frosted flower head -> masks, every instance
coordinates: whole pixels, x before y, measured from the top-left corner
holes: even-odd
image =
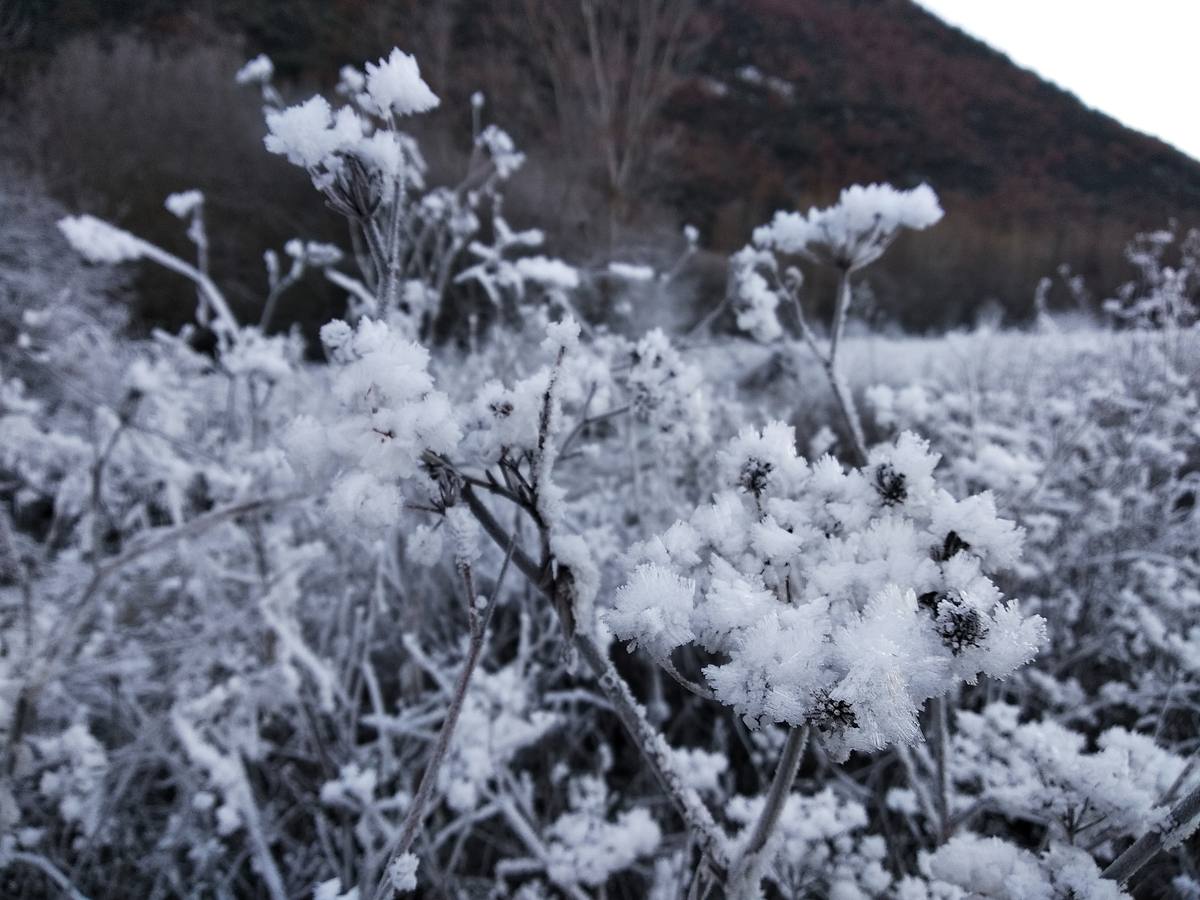
[[[263,140],[268,151],[285,156],[293,164],[312,169],[328,164],[334,155],[356,144],[363,137],[363,124],[351,107],[343,107],[334,113],[326,100],[320,96],[314,96],[303,103],[267,113],[266,122],[270,133]]]
[[[772,254],[748,247],[735,254],[732,260],[732,299],[738,327],[762,343],[768,343],[782,336],[783,330],[777,315],[780,298],[760,269],[764,267],[774,268],[776,264]]]
[[[57,222],[59,229],[71,246],[89,262],[113,264],[139,259],[145,253],[145,243],[131,234],[91,215],[67,216]]]
[[[379,60],[378,64],[366,63],[365,92],[358,94],[358,101],[364,109],[382,116],[393,114],[404,116],[428,111],[438,106],[440,101],[420,76],[419,67],[415,57],[394,48],[388,57]]]
[[[525,154],[519,151],[509,134],[494,124],[490,124],[482,130],[475,143],[487,153],[495,167],[497,175],[502,179],[510,178],[525,162]]]
[[[340,321],[329,322],[320,332],[332,362],[329,395],[331,402],[322,420],[306,420],[302,428],[291,429],[288,451],[304,470],[323,480],[333,479],[330,507],[340,517],[372,529],[393,523],[407,494],[416,493],[425,502],[440,502],[444,487],[428,469],[429,454],[451,454],[462,439],[457,417],[446,394],[434,389],[427,351],[391,329],[386,323],[363,317],[355,329]]]
[[[266,54],[260,54],[244,64],[235,75],[235,82],[240,85],[251,84],[268,84],[274,76],[274,64]]]
[[[339,71],[339,79],[336,89],[337,93],[354,99],[364,89],[366,82],[364,74],[354,66],[344,65]]]
[[[650,564],[645,564],[638,567],[630,581],[616,591],[613,608],[606,615],[606,620],[614,632],[627,637],[632,649],[640,646],[653,656],[660,659],[668,659],[672,650],[695,638],[689,623],[694,607],[695,581],[680,577],[668,569]]]
[[[705,402],[702,388],[703,376],[698,366],[684,359],[661,329],[654,329],[644,335],[630,351],[630,366],[623,379],[635,420],[648,425],[652,438],[658,443],[687,444],[692,447],[703,446],[710,441],[709,405]]]
[[[579,286],[580,279],[576,269],[561,260],[538,255],[517,259],[513,264],[516,273],[523,279],[534,282],[549,290],[573,290]]]
[[[796,453],[793,427],[780,422],[771,422],[760,431],[752,427],[743,428],[718,457],[724,485],[745,492],[756,498],[762,498],[771,491],[792,489],[805,472],[805,463]]]
[[[619,594],[609,625],[616,636],[644,646],[659,659],[689,639],[721,657],[703,672],[715,695],[754,727],[769,722],[813,725],[834,757],[918,740],[917,716],[923,703],[982,673],[1000,679],[1033,657],[1044,638],[1044,624],[1038,617],[1023,617],[1015,603],[1007,605],[984,569],[1013,559],[1020,538],[987,499],[956,501],[937,486],[933,472],[938,460],[926,443],[910,433],[875,449],[867,466],[846,471],[831,457],[810,465],[796,453],[792,428],[775,422],[760,431],[745,428],[719,457],[719,476],[726,488],[692,515],[688,539],[677,554],[668,549],[669,534],[633,548],[634,574]],[[970,540],[947,529],[957,525]]]
[[[879,258],[901,229],[923,230],[939,221],[943,214],[935,192],[926,183],[910,190],[899,190],[887,184],[853,185],[841,191],[837,205],[821,209],[812,208],[806,215],[795,212],[777,212],[771,223],[754,230],[754,245],[762,249],[808,256],[840,269],[851,271],[864,267]]]
[[[554,884],[569,888],[584,885],[598,887],[606,883],[613,874],[631,866],[640,858],[655,853],[662,840],[661,830],[647,810],[638,808],[623,812],[610,819],[606,816],[607,792],[601,779],[584,776],[568,784],[571,809],[549,826],[545,864],[547,875]]]
[[[419,865],[419,860],[413,853],[405,853],[393,860],[388,869],[388,876],[392,887],[396,892],[405,893],[415,891],[417,887],[417,873]]]
[[[551,354],[562,353],[571,353],[578,349],[580,333],[580,325],[573,317],[567,316],[559,322],[547,324],[546,336],[542,342],[541,349]]]
[[[194,189],[187,191],[172,193],[166,199],[164,204],[167,210],[179,219],[185,219],[203,205],[204,199],[202,192]]]

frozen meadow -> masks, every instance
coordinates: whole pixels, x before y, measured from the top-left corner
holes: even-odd
[[[1130,243],[1137,277],[1086,324],[1042,314],[1034,328],[913,337],[874,335],[854,318],[862,283],[901,231],[925,231],[944,215],[931,187],[849,186],[830,208],[777,213],[728,262],[728,291],[684,328],[643,330],[704,242],[694,227],[682,231],[672,267],[617,261],[592,269],[546,255],[544,234],[505,219],[504,186],[525,158],[475,95],[469,167],[458,184],[435,184],[405,122],[439,105],[415,58],[400,51],[342,72],[335,90],[288,106],[262,56],[231,77],[263,98],[265,147],[311,175],[314,201],[347,221],[347,247],[296,239],[266,253],[261,316],[246,322],[209,272],[205,195],[190,189],[163,199],[196,252],[186,259],[87,213],[66,213],[47,231],[12,192],[4,201],[25,223],[0,274],[27,303],[0,299],[0,318],[15,340],[0,349],[0,890],[7,897],[520,898],[1039,900],[1134,897],[1200,900],[1200,392],[1200,234],[1149,233]],[[100,295],[131,265],[165,267],[185,284],[196,316],[181,332],[132,337]],[[345,294],[345,307],[310,346],[288,323],[288,290],[306,279],[325,279]],[[468,294],[484,304],[451,341],[437,341],[433,325]],[[815,269],[837,286],[831,304],[810,283]]]

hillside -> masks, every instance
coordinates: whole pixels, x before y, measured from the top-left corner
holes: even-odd
[[[1160,141],[1132,131],[907,0],[748,0],[723,7],[698,77],[675,100],[669,114],[688,135],[681,143],[677,204],[690,219],[706,225],[718,246],[733,246],[775,207],[828,201],[847,183],[885,179],[904,186],[928,180],[940,194],[948,213],[945,225],[907,250],[918,258],[891,259],[892,273],[912,269],[926,285],[908,299],[915,304],[932,292],[956,307],[995,294],[1011,309],[1028,302],[1037,279],[1065,261],[1100,287],[1110,288],[1125,275],[1118,249],[1135,229],[1164,226],[1171,217],[1195,222],[1200,211],[1200,164]]]

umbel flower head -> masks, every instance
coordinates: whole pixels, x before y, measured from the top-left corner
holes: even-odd
[[[415,57],[394,47],[388,57],[379,60],[378,64],[366,63],[365,91],[357,96],[358,103],[368,111],[381,116],[392,114],[404,116],[428,111],[438,106],[440,101],[421,77]]]
[[[907,432],[893,444],[876,448],[865,467],[847,471],[828,455],[812,465],[796,454],[792,428],[774,422],[761,431],[745,429],[719,458],[723,487],[688,520],[633,548],[633,576],[617,593],[607,621],[616,636],[639,646],[666,664],[675,648],[694,643],[718,658],[703,673],[717,699],[735,709],[752,726],[773,722],[816,727],[831,753],[840,755],[918,740],[917,715],[923,703],[983,674],[1002,678],[1032,658],[1043,638],[1044,622],[1021,616],[1016,602],[1006,603],[986,572],[1015,563],[1023,536],[1011,522],[999,518],[988,493],[958,500],[937,486],[933,473],[938,460],[925,442]]]
[[[811,208],[806,215],[795,212],[777,212],[771,223],[755,230],[753,240],[759,249],[811,257],[822,263],[847,271],[857,270],[878,259],[903,228],[922,230],[938,222],[943,214],[936,194],[926,183],[910,190],[899,190],[887,184],[853,185],[842,191],[837,204],[823,209]]]
[[[364,136],[362,123],[352,108],[344,107],[334,113],[326,100],[318,94],[303,103],[282,110],[269,112],[265,118],[270,133],[263,140],[268,151],[286,156],[289,162],[310,169],[320,166],[337,153],[354,145]]]

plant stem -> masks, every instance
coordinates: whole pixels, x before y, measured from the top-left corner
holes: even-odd
[[[946,697],[936,697],[931,701],[932,725],[934,733],[934,752],[936,768],[936,788],[935,799],[939,821],[938,844],[942,843],[949,837],[950,823],[948,796],[948,731]]]
[[[1160,824],[1137,840],[1104,870],[1103,877],[1125,885],[1144,866],[1162,850],[1169,850],[1187,838],[1200,824],[1200,784],[1174,806]]]
[[[796,779],[808,740],[809,730],[808,725],[791,729],[786,742],[762,811],[736,865],[731,869],[729,883],[729,897],[734,898],[755,896],[761,876],[761,864],[767,861],[759,858],[774,832]]]
[[[489,623],[497,602],[501,585],[507,572],[515,547],[515,537],[509,541],[507,554],[483,617],[472,627],[467,655],[454,687],[452,698],[430,759],[423,774],[415,796],[397,837],[388,848],[380,881],[374,894],[376,900],[392,896],[393,889],[388,871],[393,861],[410,850],[423,817],[424,809],[432,793],[435,782],[461,714],[471,679],[481,656]],[[468,604],[474,604],[474,597],[468,596]]]

